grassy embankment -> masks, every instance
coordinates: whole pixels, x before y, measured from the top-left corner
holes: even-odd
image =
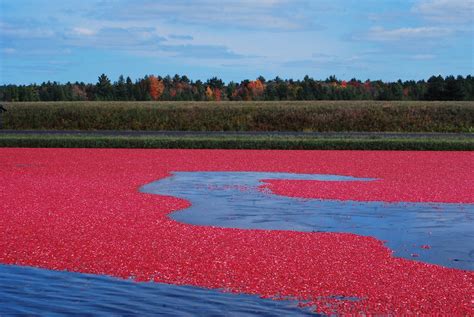
[[[197,136],[175,137],[127,137],[121,136],[45,135],[15,135],[10,134],[0,136],[0,147],[74,147],[97,148],[177,148],[200,149],[308,149],[385,150],[474,150],[474,140],[468,139],[438,138],[434,139],[392,138],[316,138],[294,137],[205,137]]]
[[[226,102],[219,103],[198,102],[71,102],[49,103],[17,103],[7,104],[8,112],[4,114],[4,125],[6,129],[21,130],[27,129],[40,130],[125,130],[212,131],[285,131],[308,132],[412,132],[469,133],[474,132],[474,102],[384,102],[362,101],[312,101],[308,102]],[[68,134],[58,135],[22,135],[12,133],[0,135],[0,146],[49,147],[187,148],[236,148],[259,149],[364,149],[399,150],[474,150],[473,138],[404,138],[399,136],[395,138],[379,137],[346,137],[276,136],[202,136],[198,135],[174,136],[131,136],[77,135]]]

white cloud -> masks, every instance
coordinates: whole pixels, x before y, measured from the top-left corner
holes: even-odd
[[[257,1],[253,0],[236,0],[235,2],[243,5],[250,6],[273,6],[287,1],[281,0],[261,0]]]
[[[2,53],[7,54],[13,54],[17,52],[17,50],[13,48],[7,47],[8,48],[4,48],[0,51],[2,51]]]
[[[298,5],[287,0],[263,0],[258,1],[248,0],[231,0],[220,3],[212,0],[202,0],[190,1],[177,0],[169,2],[136,1],[142,4],[126,4],[122,6],[110,5],[102,10],[113,13],[113,19],[132,21],[147,21],[155,23],[191,24],[215,28],[231,28],[238,29],[242,28],[260,30],[270,30],[287,31],[300,30],[306,27],[311,23],[303,9],[307,1],[298,1]],[[105,17],[110,20],[110,14]]]
[[[412,56],[411,55],[411,59],[416,60],[431,60],[435,58],[437,56],[433,54],[416,54]]]
[[[447,36],[453,33],[453,29],[442,27],[422,27],[408,28],[386,29],[382,27],[375,27],[369,30],[368,38],[372,40],[379,41],[393,41],[416,40],[427,39],[442,38]]]
[[[75,27],[74,29],[73,27],[73,32],[78,35],[89,36],[93,35],[97,33],[96,31],[88,28],[80,27]]]
[[[56,34],[54,31],[48,28],[40,27],[25,27],[4,23],[0,22],[0,37],[4,37],[27,38],[46,38],[52,37]]]
[[[412,12],[420,15],[427,19],[443,23],[453,23],[457,24],[464,23],[472,23],[474,20],[474,0],[421,0],[412,8]]]
[[[101,28],[96,31],[91,29],[78,28],[74,28],[72,32],[64,34],[65,43],[72,46],[80,47],[103,48],[122,50],[129,50],[152,49],[165,40],[165,38],[159,35],[154,28]]]

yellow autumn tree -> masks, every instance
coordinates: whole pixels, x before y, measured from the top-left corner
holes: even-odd
[[[207,86],[206,91],[206,96],[208,100],[213,100],[213,89],[212,91],[211,87]]]

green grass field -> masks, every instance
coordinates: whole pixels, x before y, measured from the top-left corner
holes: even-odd
[[[310,101],[306,102],[96,102],[63,102],[11,103],[6,105],[8,112],[4,113],[4,128],[10,132],[0,134],[0,147],[56,147],[129,148],[269,149],[343,149],[366,150],[474,150],[474,138],[449,135],[407,137],[407,133],[463,133],[469,136],[474,130],[474,102],[386,102],[364,101]],[[173,135],[128,135],[119,131],[189,131],[189,134]],[[350,132],[343,135],[270,134],[283,131],[296,132]],[[240,131],[269,132],[268,134],[244,135],[218,135],[216,131]],[[364,137],[355,132],[399,132],[393,136],[383,134]],[[116,134],[100,135],[92,131],[114,130]],[[59,134],[39,133],[43,130],[64,131]],[[85,134],[71,134],[70,130],[88,132]],[[34,130],[29,134],[22,134],[22,130]],[[202,135],[195,131],[213,132]]]
[[[305,137],[297,136],[293,137],[283,136],[201,136],[186,135],[180,137],[172,136],[108,136],[63,134],[59,135],[52,135],[34,134],[30,135],[10,134],[0,135],[0,147],[54,147],[58,148],[67,147],[94,148],[177,148],[200,149],[260,149],[325,150],[474,150],[474,139],[470,138],[406,138],[398,137],[394,138],[378,137]]]
[[[6,104],[8,112],[4,113],[4,129],[95,130],[148,130],[191,131],[277,131],[326,132],[330,131],[415,132],[474,132],[474,102],[402,102],[354,101],[309,101],[301,102],[292,102],[76,102],[56,102],[12,103]]]

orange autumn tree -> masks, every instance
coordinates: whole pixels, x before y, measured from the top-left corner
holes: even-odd
[[[164,86],[163,82],[153,75],[152,75],[148,77],[149,85],[149,93],[152,99],[154,100],[158,100],[162,95],[164,91]]]
[[[208,100],[213,100],[213,94],[214,94],[212,89],[210,88],[212,87],[207,86],[206,90],[205,94],[206,92],[206,96]]]
[[[250,92],[252,97],[257,99],[263,95],[265,88],[264,84],[258,79],[254,81],[250,81],[247,85],[247,89],[248,88]]]

